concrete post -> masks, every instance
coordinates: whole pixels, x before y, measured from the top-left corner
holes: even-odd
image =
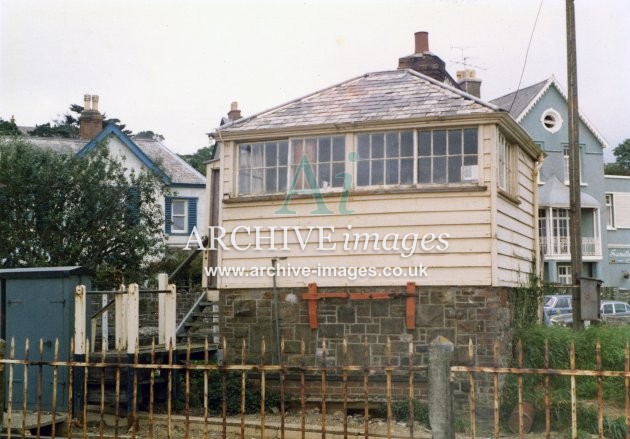
[[[440,336],[431,342],[429,349],[428,392],[429,417],[433,439],[455,439],[454,431],[453,394],[450,379],[450,362],[453,356],[454,350],[454,344],[445,338]]]
[[[164,312],[163,316],[164,324],[164,341],[166,350],[168,350],[172,343],[174,349],[176,346],[176,334],[177,326],[176,322],[177,316],[177,311],[176,307],[177,299],[177,288],[175,284],[169,284],[166,289],[170,290],[170,293],[166,293],[164,300]]]
[[[127,339],[126,343],[127,347],[127,353],[133,356],[135,352],[139,334],[139,284],[130,284],[128,290],[127,307],[126,311],[127,315],[127,323],[126,327],[127,335]]]
[[[159,293],[158,296],[158,345],[165,344],[165,298],[168,293]],[[168,289],[168,274],[164,273],[160,273],[157,277],[158,277],[158,289],[163,291]]]
[[[74,327],[74,341],[75,355],[85,355],[86,353],[86,289],[84,285],[77,285],[75,289],[75,304]]]

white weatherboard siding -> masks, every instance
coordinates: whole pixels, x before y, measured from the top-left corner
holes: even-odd
[[[534,162],[520,150],[518,156],[518,204],[499,196],[497,198],[497,260],[498,280],[501,285],[510,285],[514,286],[527,283],[527,276],[531,272],[532,258],[535,254],[534,244],[535,220],[533,215],[535,207],[532,180]]]
[[[309,226],[334,227],[332,241],[324,246],[338,245],[336,251],[317,251],[319,234],[315,230],[303,251],[294,233],[288,234],[290,251],[253,250],[239,251],[232,249],[221,252],[220,265],[228,267],[270,267],[272,257],[288,257],[278,264],[315,268],[319,265],[341,267],[407,267],[422,264],[428,267],[428,277],[396,279],[376,276],[352,280],[340,278],[310,276],[306,278],[284,278],[280,280],[283,287],[303,287],[311,281],[323,286],[353,286],[405,285],[407,280],[426,285],[489,285],[491,266],[490,241],[490,213],[489,198],[485,192],[450,193],[425,193],[386,195],[355,195],[350,197],[347,207],[355,211],[350,215],[275,215],[281,203],[227,203],[223,205],[222,225],[228,232],[239,226],[300,226],[304,237]],[[419,235],[448,233],[448,251],[419,251],[407,258],[399,256],[401,252],[369,250],[343,251],[344,233],[376,233],[383,239],[388,233],[407,234],[414,233]],[[239,288],[259,286],[270,282],[271,278],[231,277],[221,278],[220,288]],[[312,198],[293,200],[290,207],[298,212],[310,212],[315,207]],[[239,232],[237,242],[241,247],[254,242],[253,237]],[[277,247],[281,248],[282,232],[276,232]],[[337,198],[325,198],[331,206]],[[353,229],[346,229],[349,223]],[[263,248],[269,246],[265,241]]]

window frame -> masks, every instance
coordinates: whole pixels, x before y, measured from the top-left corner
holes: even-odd
[[[572,276],[572,268],[570,264],[558,264],[556,269],[558,278],[558,283],[562,285],[572,285],[573,281]],[[568,280],[568,282],[564,282],[563,280]],[[566,271],[563,273],[561,272]]]
[[[288,194],[292,189],[294,193],[311,194],[311,189],[302,187],[298,188],[291,188],[295,173],[295,169],[298,164],[293,157],[292,148],[293,143],[300,140],[328,138],[333,139],[338,137],[342,139],[344,153],[343,172],[352,174],[352,190],[366,191],[398,187],[402,188],[461,187],[479,186],[481,173],[482,149],[479,124],[470,125],[465,124],[445,127],[413,127],[389,130],[359,131],[336,134],[288,137],[269,140],[234,142],[234,182],[232,190],[236,197],[256,197]],[[281,143],[287,145],[286,173],[287,177],[286,187],[282,189],[283,185],[276,183],[277,191],[268,192],[265,183],[265,172],[262,173],[262,191],[253,191],[251,180],[254,174],[250,174],[250,183],[247,191],[243,191],[241,173],[254,169],[267,169],[265,155],[257,159],[263,166],[243,166],[242,146],[263,145],[256,148],[262,148],[269,143],[275,143],[279,155]],[[359,185],[358,164],[359,138],[364,135],[371,136],[382,135],[384,139],[383,167],[386,168],[388,160],[396,160],[398,164],[398,183],[386,183],[387,177],[384,169],[383,184]],[[447,139],[446,150],[446,182],[435,182],[432,168],[431,182],[421,182],[419,166],[421,155],[419,143],[420,132],[431,133],[431,139],[435,131],[444,131]],[[448,157],[461,156],[458,181],[448,181]],[[461,154],[450,154],[448,147],[449,133],[460,131],[461,145]],[[387,157],[386,144],[387,135],[398,135],[398,156]],[[411,183],[402,182],[401,163],[408,158],[412,161],[413,173]],[[402,133],[412,133],[412,156],[402,155]],[[333,174],[330,184],[325,188],[319,186],[318,191],[339,192],[346,189],[338,181],[336,186]],[[466,130],[471,130],[475,135],[474,153],[466,151],[472,147],[472,143],[466,143]],[[467,172],[472,173],[470,178],[462,179],[462,169],[466,166],[475,168]],[[313,162],[309,157],[309,162],[317,178],[319,161]],[[338,162],[332,161],[324,163],[331,166]],[[422,157],[433,159],[435,154]],[[285,167],[277,163],[277,167]],[[333,153],[331,145],[331,158]]]
[[[606,220],[606,224],[607,230],[616,230],[615,218],[614,197],[614,193],[605,193],[605,198]]]
[[[416,153],[417,141],[417,134],[418,130],[414,129],[406,130],[395,130],[362,132],[354,134],[354,150],[357,158],[354,169],[353,187],[360,190],[389,187],[415,187],[417,178],[417,157]],[[388,162],[396,161],[398,177],[397,183],[387,183],[388,172]],[[396,135],[399,154],[395,156],[388,156],[388,135]],[[401,182],[402,178],[402,163],[407,160],[411,163],[411,183]],[[374,184],[372,181],[374,163],[382,162],[382,178],[383,182]],[[411,155],[402,155],[403,143],[403,138],[404,134],[411,134]],[[382,136],[383,141],[382,146],[382,157],[373,157],[374,149],[374,141],[377,136]],[[367,162],[368,170],[368,184],[360,184],[360,167]],[[361,138],[367,135],[368,145],[369,157],[363,159],[361,149]]]
[[[507,137],[502,132],[498,132],[498,156],[497,183],[500,190],[511,197],[518,197],[518,147],[513,143],[508,141]]]
[[[570,178],[570,165],[569,161],[570,149],[570,145],[566,144],[563,144],[563,162],[564,184],[569,186]],[[580,186],[588,186],[583,180],[583,156],[582,145],[580,145],[579,150],[579,168]]]
[[[453,127],[417,129],[416,156],[417,170],[415,184],[419,187],[424,187],[439,186],[475,184],[479,184],[479,164],[480,160],[479,131],[479,126],[466,126],[462,127]],[[450,157],[461,157],[459,169],[459,181],[449,181],[450,161]],[[435,181],[435,164],[437,160],[442,158],[445,159],[446,182]],[[450,147],[450,132],[461,131],[461,136],[460,153],[451,154]],[[466,153],[465,130],[475,130],[476,143],[475,146],[475,153]],[[430,173],[431,181],[421,181],[422,175],[421,160],[429,160],[431,171]],[[423,146],[421,139],[423,133],[430,133],[431,137],[429,148],[429,154],[422,154],[420,150]],[[444,153],[436,150],[439,146],[436,147],[435,137],[436,133],[445,131]],[[462,177],[463,167],[469,167],[474,174],[473,178],[465,179]],[[475,163],[466,165],[466,158],[471,158],[474,157]]]
[[[188,233],[189,211],[189,198],[182,198],[172,197],[171,200],[171,216],[170,220],[171,228],[171,234],[184,234]],[[179,217],[179,218],[183,217],[184,229],[175,229],[175,216]],[[175,214],[175,204],[183,204],[183,214]]]

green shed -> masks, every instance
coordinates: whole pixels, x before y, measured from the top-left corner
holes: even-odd
[[[28,358],[32,360],[40,360],[39,347],[40,337],[43,341],[43,361],[53,361],[55,340],[59,339],[59,361],[67,361],[71,359],[70,342],[74,329],[74,292],[77,285],[83,284],[90,288],[91,278],[89,270],[79,266],[0,269],[0,337],[7,341],[7,355],[9,354],[11,339],[15,340],[15,359],[25,359],[25,341],[29,339],[29,349]],[[51,367],[43,367],[42,372],[42,410],[51,410],[52,404],[53,371]],[[57,384],[57,409],[62,410],[68,405],[68,368],[59,366]],[[22,405],[24,390],[24,367],[16,364],[13,371],[13,387],[12,404],[14,408]],[[38,368],[30,367],[28,371],[27,405],[28,409],[38,409]],[[8,370],[5,375],[8,389]]]

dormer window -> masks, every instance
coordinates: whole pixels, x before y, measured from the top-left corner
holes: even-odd
[[[559,113],[555,110],[550,108],[544,111],[541,117],[541,122],[544,128],[551,133],[557,132],[561,127],[563,122],[562,118]]]

